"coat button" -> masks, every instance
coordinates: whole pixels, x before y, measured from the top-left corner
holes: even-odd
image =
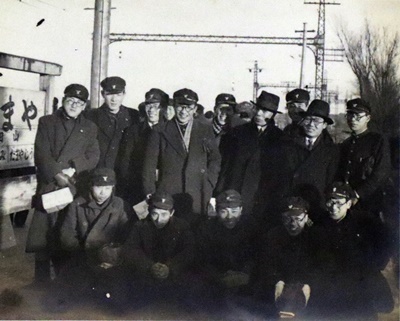
[[[201,173],[205,173],[205,169],[201,169],[200,171]]]

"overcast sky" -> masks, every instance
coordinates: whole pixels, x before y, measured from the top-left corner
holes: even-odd
[[[213,108],[216,95],[222,92],[234,93],[238,101],[251,100],[253,76],[249,70],[257,59],[262,70],[259,76],[259,83],[278,84],[284,81],[299,82],[301,46],[288,45],[252,45],[142,42],[118,42],[110,45],[108,76],[119,75],[127,80],[127,95],[125,104],[135,108],[144,98],[144,93],[154,86],[160,88],[172,95],[175,90],[185,87],[195,90],[199,95],[201,103],[208,109]],[[309,29],[317,29],[318,5],[306,5],[303,0],[113,0],[112,4],[111,33],[149,33],[292,37],[301,36],[294,30],[301,30],[305,21]],[[73,82],[82,84],[90,88],[90,78],[93,23],[94,10],[83,10],[94,7],[94,0],[0,0],[0,51],[53,62],[63,65],[63,73],[56,81],[57,96],[61,97],[64,87]],[[326,5],[326,48],[338,48],[339,43],[335,32],[341,22],[354,31],[360,30],[366,17],[376,26],[386,26],[393,31],[400,29],[400,0],[340,0],[341,5]],[[341,98],[349,98],[355,93],[354,78],[346,62],[326,62],[325,67],[329,90],[338,90]],[[0,85],[31,89],[38,89],[38,77],[1,69]],[[305,84],[313,85],[315,72],[313,53],[307,48],[306,55]],[[267,88],[267,90],[281,96],[280,110],[284,110],[284,88]],[[36,28],[37,22],[44,18],[45,22]]]

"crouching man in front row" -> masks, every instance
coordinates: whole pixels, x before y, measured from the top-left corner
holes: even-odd
[[[114,195],[116,181],[114,170],[106,168],[99,168],[94,170],[91,180],[91,187],[88,195],[78,197],[68,208],[60,229],[61,246],[71,253],[71,259],[61,272],[61,280],[68,284],[94,290],[99,294],[110,296],[112,291],[111,287],[116,285],[122,259],[120,255],[122,245],[125,241],[131,227],[133,219],[133,212],[127,203]]]
[[[165,192],[158,191],[152,195],[148,201],[149,205],[149,214],[146,219],[138,221],[134,226],[123,248],[124,261],[128,270],[130,270],[133,276],[132,283],[132,292],[138,294],[132,302],[138,303],[142,302],[147,303],[153,301],[162,300],[166,298],[174,299],[181,297],[188,287],[185,283],[184,275],[192,263],[194,255],[194,238],[188,223],[184,220],[174,216],[174,203],[171,195]]]

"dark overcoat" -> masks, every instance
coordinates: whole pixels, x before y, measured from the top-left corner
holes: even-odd
[[[255,212],[259,213],[264,209],[265,205],[271,198],[273,199],[272,195],[279,194],[282,188],[281,183],[281,148],[283,132],[272,123],[268,124],[263,133],[259,135],[257,126],[253,121],[234,128],[233,133],[233,149],[235,153],[233,158],[231,171],[226,172],[228,182],[227,187],[234,189],[242,194],[243,206],[243,214],[249,214]]]
[[[163,127],[156,126],[150,135],[146,150],[143,172],[143,178],[144,190],[146,194],[154,193],[157,189],[163,190],[173,195],[176,201],[175,205],[177,212],[184,213],[205,214],[209,200],[216,185],[220,168],[221,157],[216,144],[211,126],[203,123],[195,119],[193,123],[188,152],[186,150],[175,120],[175,118],[165,123]],[[156,169],[159,168],[158,181],[156,181]]]
[[[288,167],[289,179],[288,189],[286,193],[288,195],[300,194],[305,199],[310,202],[313,214],[315,214],[318,208],[324,208],[325,202],[325,196],[326,190],[333,182],[337,171],[339,159],[339,151],[338,147],[333,141],[328,132],[324,130],[316,141],[312,150],[308,150],[305,144],[305,136],[297,136],[291,141],[285,143],[285,157],[287,162],[286,166]]]
[[[100,149],[100,159],[97,167],[104,167],[113,169],[117,171],[119,164],[116,164],[116,160],[118,153],[121,140],[125,129],[134,123],[138,121],[139,118],[137,110],[123,106],[120,107],[120,111],[116,115],[116,122],[114,125],[110,117],[107,105],[103,104],[101,107],[87,111],[86,116],[96,124],[98,128],[98,138]]]

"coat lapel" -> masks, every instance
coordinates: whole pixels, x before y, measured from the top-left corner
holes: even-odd
[[[110,123],[109,117],[107,114],[106,106],[104,105],[103,105],[99,108],[98,113],[97,125],[98,124],[104,125],[102,126],[98,126],[98,130],[102,132],[108,137],[111,139],[113,136],[114,132],[114,128],[105,125]]]
[[[187,155],[182,138],[178,130],[177,125],[175,122],[175,120],[171,120],[166,124],[164,129],[162,132],[165,138],[168,142],[181,156],[186,157]],[[191,140],[193,136],[193,129],[192,127],[192,131]]]

